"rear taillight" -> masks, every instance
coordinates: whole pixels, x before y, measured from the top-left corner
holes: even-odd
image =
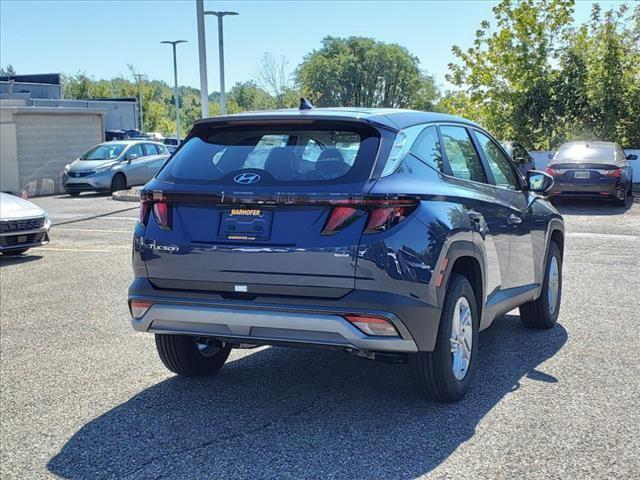
[[[398,333],[392,323],[384,318],[380,317],[365,315],[357,315],[346,315],[345,318],[352,324],[364,333],[368,335],[377,336],[398,336]]]
[[[150,209],[150,202],[144,199],[141,193],[140,203],[139,216],[139,222],[144,225],[148,224],[147,223],[148,218]]]
[[[322,235],[331,235],[336,233],[354,222],[365,213],[363,210],[349,207],[333,207],[322,231]]]
[[[402,221],[409,213],[407,207],[391,207],[387,208],[381,208],[373,210],[370,212],[368,221],[364,233],[368,234],[382,232],[394,226]]]
[[[172,209],[166,200],[166,196],[161,192],[141,192],[140,197],[140,205],[139,220],[142,225],[147,225],[151,210],[153,211],[153,215],[159,227],[165,230],[170,230],[172,226]]]
[[[132,300],[130,303],[130,309],[132,317],[137,319],[142,318],[149,309],[153,304],[151,302],[142,300]]]
[[[385,231],[401,222],[415,210],[418,204],[418,200],[414,198],[403,197],[399,198],[388,198],[364,197],[355,199],[335,200],[330,202],[335,205],[332,209],[322,231],[322,235],[331,235],[337,233],[356,221],[364,215],[369,215],[364,230],[365,234],[379,233]]]
[[[609,177],[620,178],[621,176],[621,170],[619,169],[611,169],[609,170],[597,170],[599,174],[605,176]]]
[[[545,170],[546,173],[552,176],[557,176],[558,173],[557,170],[553,169],[554,168],[547,167]]]
[[[160,228],[167,230],[171,230],[171,207],[165,202],[153,202],[153,208],[154,216]]]

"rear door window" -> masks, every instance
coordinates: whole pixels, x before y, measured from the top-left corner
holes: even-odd
[[[159,175],[160,179],[175,181],[207,181],[215,183],[229,182],[242,171],[254,170],[266,184],[284,182],[313,182],[364,179],[362,175],[369,172],[377,151],[378,137],[374,131],[340,128],[332,125],[322,126],[296,126],[223,127],[210,128],[187,140]]]
[[[151,156],[158,155],[158,150],[155,144],[144,144],[144,146],[145,152],[147,156]]]
[[[461,179],[487,183],[487,178],[480,159],[465,127],[453,126],[441,126],[440,130],[442,137],[443,145],[453,176]]]

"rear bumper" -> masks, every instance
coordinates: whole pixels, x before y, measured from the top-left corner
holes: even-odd
[[[133,328],[140,332],[181,334],[199,336],[207,336],[240,343],[317,345],[369,352],[384,352],[407,353],[434,350],[440,315],[440,309],[404,297],[376,292],[354,291],[339,300],[311,299],[272,297],[268,299],[261,297],[252,301],[227,300],[217,295],[198,292],[156,289],[146,278],[136,278],[129,290],[129,299],[148,300],[154,304],[141,319],[132,319]],[[356,313],[382,316],[390,321],[399,333],[397,337],[374,336],[365,334],[345,319],[344,315]]]
[[[576,183],[556,181],[553,187],[549,193],[549,196],[593,196],[597,197],[608,196],[612,196],[619,197],[624,190],[624,185],[620,183],[605,182],[599,183],[595,182],[583,183]]]

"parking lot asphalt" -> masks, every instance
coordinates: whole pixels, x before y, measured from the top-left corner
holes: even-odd
[[[340,353],[317,350],[273,348],[234,351],[219,375],[209,379],[180,379],[166,371],[157,357],[152,336],[132,331],[125,296],[131,278],[130,243],[138,206],[95,194],[75,198],[60,196],[33,199],[52,216],[51,243],[16,259],[0,258],[0,421],[0,476],[4,479],[60,477],[71,479],[133,478],[413,478],[636,478],[640,467],[640,352],[640,198],[626,210],[595,202],[563,202],[559,207],[567,222],[563,302],[558,325],[549,331],[530,331],[520,325],[516,312],[499,319],[480,336],[480,362],[473,388],[463,401],[449,406],[422,401],[413,392],[406,366],[371,362]]]

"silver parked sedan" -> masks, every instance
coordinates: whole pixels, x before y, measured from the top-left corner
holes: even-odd
[[[49,218],[43,210],[34,204],[21,198],[5,193],[0,193],[0,254],[5,255],[19,255],[25,252],[30,248],[39,246],[49,243],[48,233],[51,225]]]
[[[145,140],[130,140],[126,141],[113,141],[100,144],[94,147],[70,164],[65,166],[62,181],[64,189],[72,196],[76,196],[85,191],[111,192],[126,189],[131,186],[144,184],[154,177],[169,156],[169,152],[162,143]]]

